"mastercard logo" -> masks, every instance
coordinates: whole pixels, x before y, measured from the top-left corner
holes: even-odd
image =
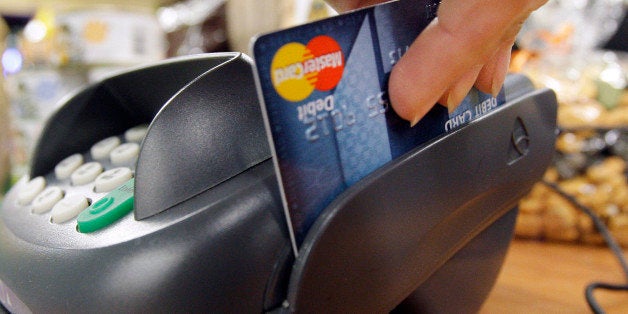
[[[282,46],[274,55],[271,65],[271,78],[274,88],[281,97],[289,101],[296,102],[306,99],[314,90],[328,91],[336,87],[342,76],[344,68],[344,56],[339,45],[333,38],[321,34],[309,41],[306,45],[296,42],[291,42]]]

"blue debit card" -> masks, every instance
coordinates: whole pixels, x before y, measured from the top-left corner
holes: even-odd
[[[427,141],[463,125],[491,111],[504,102],[503,93],[496,98],[473,89],[452,114],[443,106],[436,104],[426,116],[414,127],[396,115],[388,103],[387,83],[392,68],[414,40],[435,16],[439,0],[403,0],[390,2],[269,34],[259,36],[253,43],[257,87],[268,134],[272,147],[293,246],[296,253],[311,226],[323,210],[344,190],[383,165]]]

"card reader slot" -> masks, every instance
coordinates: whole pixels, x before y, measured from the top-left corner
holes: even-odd
[[[493,112],[385,166],[350,188],[325,209],[306,237],[293,267],[288,295],[289,311],[322,312],[331,309],[339,312],[390,311],[401,302],[477,235],[516,205],[516,200],[525,194],[543,174],[553,155],[555,134],[556,102],[554,93],[549,90],[539,90],[504,105]],[[517,121],[521,121],[528,133],[529,146],[525,154],[513,161],[510,155],[513,132],[520,132]],[[498,242],[511,239],[493,239]]]

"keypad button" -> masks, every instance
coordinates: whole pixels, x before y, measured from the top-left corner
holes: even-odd
[[[140,143],[146,135],[148,127],[144,125],[140,125],[132,128],[126,131],[124,135],[126,141],[129,142],[133,142]]]
[[[105,171],[96,178],[94,183],[95,193],[101,193],[108,192],[114,189],[128,181],[133,176],[133,172],[128,168],[124,167],[120,167]]]
[[[23,186],[17,196],[18,204],[23,206],[28,204],[41,192],[42,192],[46,185],[46,181],[43,177],[39,176],[30,180],[30,181]]]
[[[121,142],[119,138],[115,136],[111,136],[98,142],[92,146],[90,152],[93,159],[98,160],[104,159],[108,157],[111,151],[115,148],[120,145]]]
[[[51,222],[59,224],[70,220],[78,215],[82,211],[89,206],[88,199],[82,195],[76,194],[75,195],[67,196],[58,202],[52,207],[51,214]]]
[[[80,154],[74,154],[59,162],[54,169],[57,179],[62,180],[68,178],[77,168],[83,164],[83,156]]]
[[[102,165],[97,162],[89,162],[84,164],[72,173],[71,177],[71,181],[73,185],[83,185],[92,182],[98,175],[102,173],[103,169]]]
[[[139,154],[140,149],[139,144],[135,143],[125,143],[113,149],[110,153],[110,158],[111,162],[115,165],[119,165],[131,163],[136,159]]]
[[[63,190],[58,187],[48,187],[41,192],[37,196],[32,203],[32,212],[37,214],[41,214],[46,212],[52,208],[57,202],[63,198]]]
[[[115,189],[80,213],[77,218],[78,231],[84,233],[94,232],[110,225],[126,215],[133,210],[134,194],[134,179],[130,179],[126,183]]]

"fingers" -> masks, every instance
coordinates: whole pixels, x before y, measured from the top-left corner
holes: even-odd
[[[475,82],[474,86],[478,89],[483,92],[492,94],[493,96],[497,96],[502,87],[509,68],[512,48],[512,44],[509,43],[504,45],[496,51],[492,58],[485,64],[479,73]]]
[[[393,69],[389,83],[389,91],[392,106],[399,116],[414,123],[424,116],[437,101],[447,106],[452,111],[460,102],[474,84],[479,89],[490,94],[497,94],[504,82],[510,58],[510,49],[523,22],[531,12],[543,4],[547,0],[443,0],[438,11],[438,16],[420,35]]]
[[[394,110],[400,117],[413,123],[422,118],[450,87],[453,83],[457,81],[469,67],[469,63],[455,56],[461,50],[450,47],[448,43],[457,41],[450,38],[444,39],[452,35],[440,28],[437,20],[433,20],[413,43],[403,56],[393,68],[389,81],[389,96]],[[451,75],[456,75],[452,79]]]
[[[451,86],[439,100],[439,103],[446,106],[450,113],[454,111],[458,105],[462,101],[476,81],[478,76],[482,69],[482,66],[474,66]],[[418,120],[414,121],[410,121],[412,126],[418,122]]]
[[[391,103],[396,113],[401,117],[413,123],[421,119],[437,101],[441,100],[446,105],[448,91],[453,91],[457,82],[464,78],[468,79],[472,75],[468,73],[474,68],[481,68],[484,64],[476,62],[480,58],[478,52],[479,48],[468,49],[468,43],[461,40],[456,33],[451,32],[441,24],[439,20],[434,20],[421,34],[410,47],[406,53],[393,68],[389,82],[389,91]],[[473,86],[473,82],[469,84],[460,83],[462,85]]]

